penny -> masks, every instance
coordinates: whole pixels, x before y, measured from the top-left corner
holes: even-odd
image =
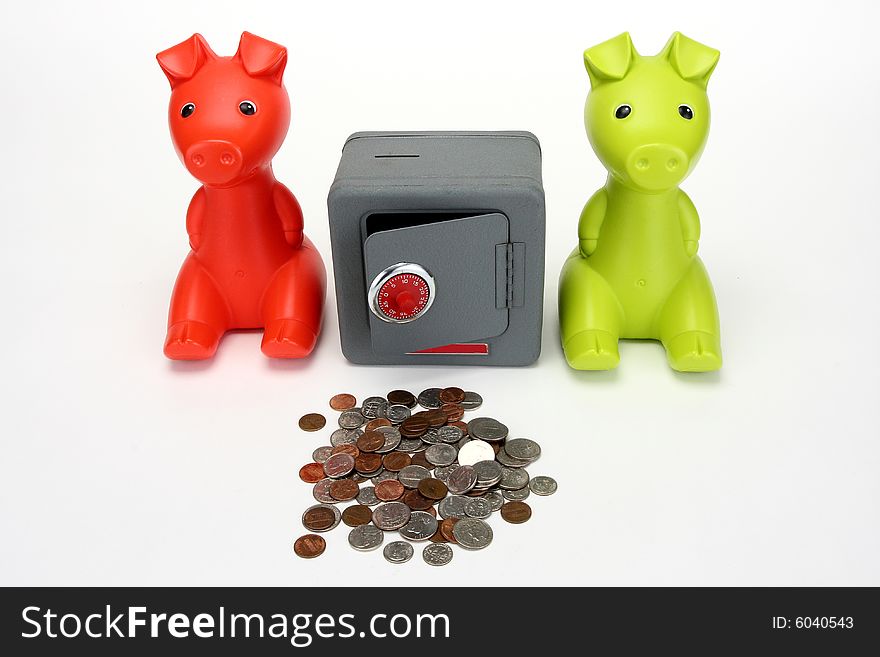
[[[556,492],[558,486],[556,481],[552,477],[540,475],[531,479],[529,486],[530,490],[535,494],[541,496],[549,496]]]
[[[457,451],[453,446],[446,444],[437,444],[429,446],[425,453],[425,457],[428,462],[436,466],[448,466],[457,458]]]
[[[410,465],[403,468],[398,474],[398,479],[406,488],[415,489],[421,480],[430,476],[430,472],[427,468],[417,465]]]
[[[337,501],[330,496],[329,492],[329,488],[335,479],[325,478],[316,483],[313,488],[313,497],[319,502],[327,504],[335,504]]]
[[[383,457],[382,462],[385,469],[396,472],[411,464],[412,459],[408,454],[401,452],[394,452],[387,454]]]
[[[448,491],[447,485],[438,479],[429,477],[421,480],[418,485],[418,492],[422,494],[423,496],[432,500],[440,500],[446,496]]]
[[[498,484],[499,487],[506,490],[516,490],[529,485],[529,473],[524,469],[518,469],[503,467],[501,478]]]
[[[404,390],[391,390],[386,396],[386,398],[391,405],[402,405],[411,409],[415,407],[417,403],[415,396],[411,392]]]
[[[440,441],[442,442],[451,444],[456,443],[463,438],[463,432],[459,427],[452,425],[448,425],[438,429],[437,431]]]
[[[470,391],[465,391],[463,400],[459,402],[466,411],[474,410],[478,408],[482,405],[483,401],[482,397],[478,393]]]
[[[357,471],[364,474],[371,473],[375,473],[378,469],[382,467],[382,454],[362,454],[354,460],[354,466]]]
[[[302,481],[314,484],[325,477],[323,466],[320,462],[314,462],[313,463],[309,463],[301,467],[299,471],[299,476]]]
[[[428,540],[433,543],[444,543],[448,541],[441,532],[438,525],[438,529]]]
[[[453,535],[459,545],[464,548],[470,550],[478,550],[486,547],[493,541],[493,532],[491,527],[481,519],[471,518],[462,518],[457,522],[453,528]]]
[[[489,517],[492,511],[490,503],[486,500],[482,498],[474,498],[469,500],[465,505],[465,512],[468,517],[484,519]]]
[[[330,455],[332,455],[332,446],[322,446],[315,449],[312,454],[313,461],[319,463],[323,464]]]
[[[459,404],[444,403],[439,410],[440,412],[444,414],[447,422],[452,422],[461,420],[464,414],[464,408]]]
[[[428,422],[430,427],[438,428],[446,424],[448,418],[445,412],[439,408],[435,410],[427,411],[424,416]]]
[[[507,490],[501,491],[504,499],[512,501],[520,501],[524,500],[529,497],[530,491],[529,487],[524,487],[517,490]]]
[[[477,474],[472,465],[461,465],[451,472],[447,480],[447,485],[450,492],[457,495],[462,495],[473,489],[477,481]]]
[[[358,484],[349,479],[338,479],[331,484],[329,490],[331,497],[339,501],[348,501],[354,499],[359,492],[359,488]]]
[[[410,489],[405,492],[401,498],[401,501],[414,511],[424,511],[432,507],[435,501],[424,496],[417,489]]]
[[[367,506],[358,504],[347,507],[342,513],[342,522],[352,527],[369,523],[372,521],[372,510]]]
[[[384,417],[382,418],[376,418],[369,421],[364,427],[364,431],[374,431],[382,427],[387,427],[391,426],[391,421]]]
[[[394,501],[400,498],[403,494],[405,490],[403,484],[396,480],[386,480],[375,485],[375,494],[378,499],[384,502]]]
[[[366,421],[366,419],[361,412],[355,409],[351,409],[340,414],[338,421],[339,427],[346,429],[355,429],[361,427]]]
[[[424,561],[429,565],[434,566],[444,566],[451,562],[453,555],[452,549],[446,543],[431,543],[424,548],[422,553]]]
[[[461,388],[455,387],[449,387],[441,390],[438,396],[440,400],[445,403],[459,403],[464,400],[465,393]]]
[[[419,437],[425,433],[429,426],[428,420],[424,416],[413,415],[402,422],[399,427],[401,435],[408,438],[414,438]]]
[[[374,452],[379,449],[385,444],[385,436],[377,431],[367,431],[357,439],[357,447],[363,452]]]
[[[411,514],[408,522],[399,531],[401,536],[412,541],[424,541],[429,539],[438,529],[438,520],[427,512],[415,510]]]
[[[329,402],[331,409],[338,411],[342,411],[352,409],[356,404],[356,399],[353,395],[345,393],[341,393],[333,396]]]
[[[354,470],[355,464],[355,458],[349,454],[339,453],[328,458],[323,465],[324,472],[329,477],[334,478],[340,478],[349,474]]]
[[[405,525],[410,520],[411,510],[405,503],[393,501],[378,505],[373,512],[373,522],[376,527],[382,530],[389,531],[397,530]]]
[[[458,461],[461,465],[469,465],[473,466],[477,462],[494,459],[496,455],[490,444],[481,440],[472,440],[460,448],[457,455]]]
[[[349,444],[345,444],[337,445],[331,449],[331,455],[342,453],[351,455],[353,458],[357,458],[360,454],[360,451],[355,444]]]
[[[293,548],[296,555],[302,558],[308,559],[320,556],[325,550],[326,546],[326,542],[322,537],[315,534],[306,534],[296,539]]]
[[[449,426],[453,426],[459,428],[464,436],[468,435],[468,424],[460,420],[459,421],[451,422],[450,421]]]
[[[414,548],[408,541],[393,541],[385,546],[383,550],[383,557],[390,563],[397,564],[401,564],[410,560],[414,554]]]
[[[530,519],[532,512],[530,507],[527,503],[520,501],[513,501],[505,503],[501,508],[501,515],[503,519],[509,523],[516,524],[524,523]]]
[[[384,532],[379,528],[371,524],[363,524],[353,528],[349,534],[348,540],[350,545],[355,549],[359,551],[370,551],[379,547],[384,540]]]
[[[472,419],[468,423],[468,434],[474,438],[490,442],[496,442],[505,440],[509,432],[507,426],[492,418],[486,417]]]
[[[370,419],[385,417],[385,416],[388,405],[388,401],[381,397],[374,396],[366,398],[361,405],[361,413],[365,418]]]
[[[467,517],[465,512],[465,508],[468,498],[456,495],[450,495],[439,502],[438,509],[439,515],[443,518],[454,518],[459,519]]]
[[[419,466],[429,470],[433,468],[433,464],[429,463],[426,458],[424,450],[414,454],[411,458],[412,458],[411,464]]]
[[[359,504],[367,506],[372,506],[378,504],[379,500],[376,495],[374,486],[367,486],[359,490],[359,492],[356,499]]]
[[[439,530],[444,538],[449,542],[456,543],[453,533],[453,529],[458,520],[457,518],[443,518],[439,524]]]
[[[302,517],[302,522],[305,528],[313,532],[324,532],[334,528],[338,525],[341,519],[341,513],[333,506],[322,504],[310,506],[305,512]]]
[[[436,518],[437,516],[437,512],[434,506],[433,505],[428,508],[425,510],[429,513],[434,517]]]
[[[330,444],[335,447],[344,444],[355,444],[362,431],[359,429],[350,429],[340,428],[334,431],[333,431],[330,437]]]
[[[301,430],[309,432],[317,431],[323,428],[326,423],[326,418],[322,415],[318,413],[309,413],[300,417],[298,424]]]
[[[529,439],[519,438],[520,439],[509,440],[505,443],[504,447],[507,454],[516,459],[527,460],[533,461],[539,457],[541,453],[541,449],[538,443]]]
[[[410,409],[406,406],[399,404],[393,404],[388,406],[386,413],[386,418],[390,420],[394,424],[399,424],[409,417],[410,417]]]
[[[434,409],[438,408],[442,405],[439,396],[441,389],[437,388],[429,388],[422,391],[418,396],[417,401],[420,406],[427,409]]]

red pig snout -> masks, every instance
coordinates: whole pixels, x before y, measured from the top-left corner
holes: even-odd
[[[205,184],[210,185],[221,185],[231,182],[240,175],[243,165],[243,158],[240,149],[233,143],[222,140],[206,140],[194,144],[187,149],[184,158],[185,166],[192,175]]]

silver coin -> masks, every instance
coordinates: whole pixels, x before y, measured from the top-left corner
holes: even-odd
[[[312,456],[313,461],[319,463],[323,464],[332,454],[332,446],[321,446],[313,451]]]
[[[379,547],[384,540],[384,532],[376,526],[369,524],[364,524],[353,528],[350,532],[348,538],[349,544],[355,549],[359,551],[370,551]]]
[[[439,444],[443,442],[440,436],[440,428],[430,428],[422,435],[421,440],[429,445]]]
[[[400,443],[402,438],[399,430],[395,427],[380,427],[376,430],[385,437],[385,442],[381,448],[374,450],[378,453],[387,453],[394,450]]]
[[[558,486],[556,481],[552,477],[541,475],[532,478],[529,484],[530,491],[540,496],[549,496],[556,492]]]
[[[437,444],[429,446],[425,452],[425,459],[434,466],[448,466],[457,458],[457,451],[453,446],[446,444]]]
[[[486,493],[484,497],[490,504],[491,508],[493,512],[499,511],[505,502],[505,500],[500,492],[495,490],[491,490]]]
[[[383,481],[391,479],[396,480],[398,479],[397,473],[383,469],[378,475],[371,477],[371,482],[375,485]]]
[[[375,477],[379,477],[384,471],[384,467],[380,465],[377,469],[371,472],[358,472],[357,474],[366,479],[371,479]]]
[[[449,518],[458,519],[466,518],[465,506],[469,498],[457,495],[449,495],[440,501],[438,507],[438,514],[445,519]]]
[[[406,525],[399,529],[400,535],[407,539],[414,541],[418,541],[427,540],[436,533],[438,526],[438,520],[432,515],[424,511],[412,511],[409,520]]]
[[[363,401],[361,408],[361,414],[368,419],[375,419],[384,417],[388,407],[388,403],[385,398],[375,396],[373,397],[369,397]]]
[[[467,411],[474,410],[478,408],[482,405],[483,401],[482,397],[477,392],[467,391],[464,394],[464,400],[459,404]]]
[[[307,508],[302,517],[304,527],[310,531],[315,532],[325,532],[334,529],[341,522],[341,512],[334,506],[327,504],[316,504],[318,505],[313,505]],[[311,511],[318,508],[326,508],[332,510],[334,517],[333,524],[325,529],[317,529],[306,526],[305,521],[305,516]]]
[[[451,562],[453,555],[453,551],[451,547],[444,543],[431,543],[425,547],[422,553],[423,559],[428,565],[435,566],[443,566]]]
[[[473,466],[467,465],[461,465],[453,471],[445,482],[451,494],[462,495],[473,489],[477,481],[477,474]]]
[[[465,506],[465,512],[468,517],[483,519],[490,517],[492,511],[490,502],[482,498],[476,497],[468,500]]]
[[[529,484],[529,473],[524,469],[519,469],[503,467],[501,479],[498,484],[500,488],[508,490],[514,490],[519,489]]]
[[[418,395],[417,400],[418,404],[424,408],[429,409],[438,409],[443,404],[439,397],[441,390],[440,388],[429,388],[424,390]]]
[[[337,479],[345,476],[349,474],[354,470],[355,460],[350,454],[344,453],[339,453],[333,455],[327,459],[323,465],[324,471],[327,477]]]
[[[507,441],[504,446],[506,453],[512,457],[517,459],[533,461],[539,457],[541,453],[541,449],[538,443],[529,439],[522,438]]]
[[[471,419],[468,423],[468,434],[474,438],[491,442],[498,442],[507,438],[509,431],[507,426],[498,421],[493,418],[483,417]]]
[[[401,564],[410,560],[414,554],[414,548],[408,541],[393,541],[385,546],[383,553],[384,558],[389,562],[395,564]]]
[[[407,488],[413,489],[418,487],[419,482],[423,479],[430,477],[430,471],[423,466],[415,465],[407,465],[398,472],[398,480]]]
[[[399,451],[410,453],[423,450],[426,446],[420,438],[402,438],[396,449]]]
[[[362,505],[371,506],[378,504],[379,501],[375,494],[375,486],[365,486],[367,487],[361,488],[356,498],[357,502]]]
[[[473,467],[477,476],[477,486],[489,486],[499,482],[503,473],[503,467],[497,461],[491,460],[486,460],[475,463]]]
[[[329,489],[334,480],[330,478],[324,478],[316,483],[313,488],[313,497],[319,502],[327,504],[335,504],[339,502],[329,495]]]
[[[470,550],[477,550],[485,548],[492,542],[493,536],[492,528],[487,523],[480,519],[474,518],[462,518],[453,527],[453,536],[459,545],[464,548]]]
[[[351,410],[348,410],[341,413],[338,419],[338,423],[341,428],[348,429],[355,429],[360,427],[367,421],[360,411],[355,410]]]
[[[527,486],[517,490],[506,490],[502,491],[502,494],[505,499],[511,501],[520,501],[524,500],[529,497],[530,491],[529,487]]]
[[[502,446],[496,456],[496,460],[505,466],[511,468],[521,468],[529,465],[532,461],[529,460],[515,459],[508,454],[507,453],[503,446]]]
[[[411,512],[410,508],[405,504],[401,502],[387,502],[378,506],[374,509],[372,521],[379,529],[387,531],[397,530],[406,525],[410,518]]]
[[[448,477],[452,472],[460,467],[457,463],[453,463],[448,466],[444,466],[436,467],[434,471],[434,477],[444,483],[448,483]]]
[[[458,453],[458,462],[462,465],[473,465],[478,462],[488,460],[492,460],[496,457],[494,450],[490,444],[481,440],[472,440],[462,446]]]
[[[350,429],[340,428],[331,433],[330,442],[333,447],[345,444],[355,444],[360,436],[363,432],[359,429]]]
[[[447,425],[438,429],[439,439],[445,443],[457,443],[462,439],[464,432],[459,427],[451,425]]]
[[[394,405],[389,405],[386,410],[385,417],[394,424],[400,424],[411,415],[411,411],[407,406],[396,404]]]

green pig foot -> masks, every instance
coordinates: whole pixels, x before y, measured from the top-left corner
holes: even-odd
[[[585,330],[575,335],[564,344],[564,354],[569,365],[575,370],[608,370],[616,368],[619,363],[618,338],[608,332],[599,330]]]
[[[668,362],[673,369],[683,372],[705,372],[719,370],[722,365],[721,347],[719,337],[702,331],[689,331],[680,334],[670,340],[664,345],[666,349]]]

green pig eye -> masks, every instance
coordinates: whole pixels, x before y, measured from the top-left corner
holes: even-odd
[[[678,111],[681,117],[687,120],[690,120],[694,118],[694,113],[691,107],[685,104],[683,104],[678,107]]]
[[[632,110],[631,106],[626,104],[622,104],[616,108],[615,115],[616,119],[625,119],[631,114]]]

